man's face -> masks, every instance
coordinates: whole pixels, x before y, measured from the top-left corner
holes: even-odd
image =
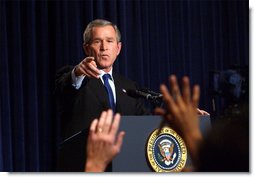
[[[92,38],[91,43],[85,46],[84,46],[86,54],[89,56],[93,56],[97,65],[98,69],[104,69],[105,71],[109,71],[121,50],[121,43],[117,41],[116,36],[116,32],[113,27],[109,25],[109,26],[98,27],[94,27],[92,30]]]

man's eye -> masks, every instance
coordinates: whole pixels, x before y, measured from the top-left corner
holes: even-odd
[[[99,40],[95,40],[95,41],[92,42],[96,44],[100,43],[100,41]]]

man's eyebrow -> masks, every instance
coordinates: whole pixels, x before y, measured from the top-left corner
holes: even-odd
[[[117,40],[113,37],[108,37],[105,39],[110,40]]]
[[[97,40],[101,40],[103,39],[96,37],[98,38],[93,38],[92,41]]]
[[[101,38],[97,37],[92,40],[104,40]],[[114,37],[106,37],[106,39],[114,39]]]

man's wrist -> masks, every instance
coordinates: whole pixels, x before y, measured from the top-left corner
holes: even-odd
[[[93,162],[88,160],[86,163],[85,168],[85,172],[104,172],[106,168],[106,165],[102,164],[104,163]]]
[[[84,76],[84,74],[79,72],[77,68],[79,66],[77,65],[76,65],[73,70],[74,73],[76,77],[83,76]]]
[[[76,87],[74,88],[79,89],[81,86],[82,82],[85,77],[84,75],[78,76],[75,75],[75,67],[71,72],[72,83],[73,87]]]

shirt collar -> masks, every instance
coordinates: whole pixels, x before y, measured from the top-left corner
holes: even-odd
[[[101,73],[99,77],[103,80],[102,77],[104,74],[110,74],[112,81],[114,81],[112,74],[113,67],[112,69],[111,67],[111,69],[108,73],[104,72],[106,71],[100,70],[100,74]]]

